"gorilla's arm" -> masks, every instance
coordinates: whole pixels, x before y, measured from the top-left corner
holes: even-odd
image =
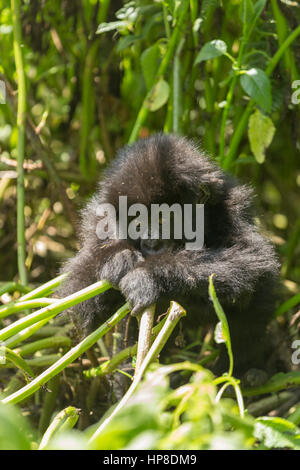
[[[192,251],[182,250],[176,253],[166,252],[160,255],[152,256],[140,263],[123,277],[120,283],[120,289],[127,300],[133,308],[132,315],[136,314],[144,307],[155,302],[162,296],[183,295],[192,291],[197,290],[199,296],[207,299],[209,275],[215,273],[214,282],[217,294],[226,299],[237,300],[241,294],[253,292],[258,280],[273,278],[278,266],[271,246],[266,239],[257,233],[253,226],[252,230],[248,227],[247,231],[239,236],[233,246],[214,249],[205,249],[201,251]]]
[[[138,262],[142,262],[144,258],[140,253],[124,240],[116,240],[101,244],[97,240],[92,244],[85,242],[79,252],[72,258],[65,263],[60,272],[69,273],[67,278],[57,291],[58,296],[63,297],[70,295],[100,280],[108,280],[113,286],[117,286],[122,278],[135,267]],[[100,323],[113,313],[116,305],[120,302],[120,293],[111,289],[72,307],[71,311],[75,314],[74,319],[79,329],[89,333],[92,330],[97,322]]]

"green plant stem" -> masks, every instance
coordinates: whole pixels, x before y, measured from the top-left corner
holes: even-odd
[[[300,293],[298,293],[290,298],[285,302],[279,306],[275,312],[274,316],[276,317],[282,315],[300,303]]]
[[[139,333],[137,349],[137,356],[135,370],[135,375],[138,374],[140,368],[150,348],[151,344],[151,336],[154,318],[155,310],[155,305],[152,305],[142,311],[141,315],[138,317]]]
[[[33,290],[32,290],[25,295],[18,299],[17,302],[22,301],[33,299],[40,297],[43,297],[51,294],[55,288],[59,286],[62,282],[62,281],[66,279],[69,273],[65,273],[61,275],[60,275],[53,279],[45,283]]]
[[[165,55],[162,60],[155,78],[154,83],[155,85],[158,81],[165,73],[174,53],[176,46],[182,34],[182,28],[189,6],[189,2],[185,0],[185,2],[180,15],[178,19],[177,23],[169,40],[167,50]],[[141,128],[147,118],[149,113],[148,102],[152,89],[147,94],[138,113],[137,118],[130,136],[128,142],[131,143],[135,141],[138,137]]]
[[[300,237],[300,217],[296,222],[295,226],[287,242],[286,257],[285,261],[282,267],[282,274],[284,278],[288,277],[289,276],[290,268],[294,259],[295,259],[294,253],[298,246]]]
[[[243,389],[243,394],[245,397],[249,397],[268,393],[272,393],[277,392],[283,389],[298,386],[300,385],[300,372],[296,371],[285,373],[279,373],[272,377],[270,381],[259,387]]]
[[[126,393],[112,412],[99,426],[89,440],[89,444],[92,445],[95,440],[100,436],[103,431],[120,410],[122,409],[136,390],[141,379],[149,365],[159,354],[181,317],[186,314],[185,310],[180,305],[175,302],[171,302],[171,304],[165,324],[152,345],[145,358],[138,372],[135,376],[133,381]]]
[[[43,320],[49,320],[62,311],[69,308],[94,296],[105,291],[111,287],[107,281],[99,281],[63,299],[57,301],[51,305],[43,308],[13,323],[0,331],[0,341],[3,341],[19,332],[25,328]]]
[[[34,377],[34,374],[27,362],[18,354],[10,349],[6,347],[1,346],[1,356],[4,356],[6,360],[10,361],[13,365],[15,367],[22,370],[27,376],[25,375],[26,378],[30,377]],[[5,367],[8,363],[2,364],[1,362],[0,367]]]
[[[46,306],[56,303],[59,299],[39,298],[38,299],[34,299],[21,302],[17,302],[11,305],[6,305],[2,307],[0,307],[0,318],[3,318],[16,313],[29,309]]]
[[[45,355],[28,359],[26,359],[26,363],[28,367],[41,368],[49,367],[49,366],[53,364],[61,358],[61,354],[45,354]],[[7,362],[6,364],[0,364],[0,369],[2,368],[6,369],[9,368],[15,368],[16,364],[11,363]],[[31,377],[33,376],[31,373]]]
[[[231,81],[230,87],[226,97],[226,102],[222,115],[220,131],[220,136],[219,157],[221,163],[223,161],[224,155],[225,143],[226,125],[229,112],[233,97],[233,95],[237,81],[238,77],[239,76],[235,75],[234,76]]]
[[[254,416],[261,416],[275,409],[282,404],[287,402],[293,397],[293,393],[284,391],[282,392],[270,395],[248,405],[247,409],[250,414]]]
[[[69,406],[57,414],[44,434],[39,446],[39,450],[46,448],[54,434],[60,430],[61,432],[64,425],[64,429],[69,429],[73,428],[77,421],[79,417],[79,412],[80,410],[72,406]]]
[[[215,311],[221,323],[225,342],[228,353],[229,359],[229,369],[227,377],[232,375],[233,371],[233,355],[232,351],[230,334],[229,327],[226,316],[220,303],[216,295],[215,289],[213,283],[213,279],[214,273],[209,278],[209,295],[213,303]]]
[[[102,363],[99,367],[93,368],[83,372],[84,376],[88,378],[100,376],[112,373],[118,366],[121,363],[127,359],[136,355],[137,353],[137,343],[132,346],[128,347],[124,349],[114,356],[109,360]],[[151,339],[152,343],[156,337],[166,321],[166,316],[153,328],[153,333]],[[208,362],[208,360],[205,361]]]
[[[48,382],[47,387],[50,393],[45,394],[44,400],[39,419],[39,423],[38,427],[40,436],[44,433],[49,425],[50,421],[55,409],[56,401],[59,392],[60,376],[55,376]]]
[[[21,331],[15,334],[4,342],[5,346],[12,348],[13,348],[18,344],[27,339],[31,336],[38,330],[44,326],[50,320],[47,318],[34,324],[21,330]]]
[[[245,410],[243,398],[239,385],[239,380],[236,379],[226,374],[226,375],[221,377],[214,380],[214,384],[216,385],[225,382],[224,384],[219,391],[216,397],[216,402],[218,402],[221,398],[222,394],[223,394],[227,387],[232,386],[234,389],[236,396],[239,408],[240,415],[243,419],[245,411]]]
[[[287,419],[297,425],[299,425],[300,423],[300,405],[299,403],[296,407],[295,411],[289,415],[289,417]]]
[[[124,318],[130,310],[128,304],[124,304],[119,310],[97,329],[69,351],[54,364],[31,382],[31,383],[27,385],[13,394],[7,397],[3,401],[3,403],[17,403],[23,400],[37,391],[41,386],[47,382],[53,377],[59,373],[68,365],[80,356],[94,344],[114,326]]]
[[[288,30],[288,26],[285,18],[278,6],[277,0],[272,0],[270,1],[275,21],[276,28],[278,37],[278,41],[280,46],[282,45],[287,35]],[[291,50],[286,50],[284,54],[284,59],[286,71],[289,73],[290,72],[292,80],[294,80],[297,78],[298,74],[293,54]]]
[[[20,13],[20,0],[11,0],[12,19],[13,25],[14,38],[13,42],[16,67],[16,71],[18,79],[18,97],[17,120],[18,133],[17,146],[17,244],[18,264],[19,276],[21,284],[27,285],[27,275],[25,263],[26,255],[25,224],[24,205],[25,205],[24,184],[24,171],[23,167],[24,157],[25,133],[26,107],[26,86],[22,48],[22,39]]]
[[[167,18],[168,14],[168,10],[166,4],[164,3],[162,4],[163,10],[163,18],[164,22],[165,32],[167,39],[169,39],[171,35],[170,26]]]
[[[88,143],[89,141],[90,130],[93,124],[95,99],[93,95],[93,83],[92,81],[94,65],[99,44],[98,37],[91,45],[87,45],[86,57],[84,67],[82,90],[82,113],[80,139],[80,149],[79,156],[81,173],[87,178],[92,172],[92,161],[90,161],[90,155],[88,151],[89,147]]]
[[[33,354],[38,351],[45,349],[49,349],[53,348],[55,349],[63,347],[71,347],[71,338],[64,336],[53,336],[55,337],[46,338],[39,340],[26,344],[19,348],[14,351],[19,354],[23,357]]]

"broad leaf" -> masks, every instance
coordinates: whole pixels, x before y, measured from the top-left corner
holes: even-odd
[[[294,424],[284,419],[278,417],[272,418],[267,417],[263,417],[256,420],[254,435],[258,439],[268,448],[291,448],[296,450],[300,450],[300,429]]]
[[[217,39],[216,39],[205,44],[199,52],[195,60],[194,66],[195,65],[203,61],[205,61],[222,55],[226,53],[227,51],[227,46],[225,42],[221,40]]]
[[[167,82],[163,80],[160,80],[160,81],[156,83],[154,87],[152,89],[150,95],[148,99],[147,106],[152,112],[157,110],[163,106],[168,100],[169,94],[169,86]]]
[[[264,115],[257,109],[250,117],[249,121],[248,134],[251,149],[258,163],[263,163],[265,159],[265,152],[271,143],[276,130],[272,121],[269,117]]]
[[[148,90],[152,88],[154,81],[159,62],[160,55],[160,51],[158,46],[159,45],[155,44],[148,48],[142,53],[141,58],[141,62],[142,70],[145,82]]]
[[[252,68],[243,72],[240,77],[240,82],[242,87],[247,94],[266,112],[270,112],[272,103],[271,89],[271,85],[268,77],[262,69],[256,68]]]
[[[254,8],[252,0],[242,0],[240,7],[240,17],[243,23],[249,25],[253,18],[254,14]]]

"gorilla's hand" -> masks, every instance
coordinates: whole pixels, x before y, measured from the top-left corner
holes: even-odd
[[[118,287],[121,280],[125,276],[134,268],[137,263],[143,261],[144,259],[142,255],[139,251],[130,248],[126,248],[121,251],[114,253],[104,264],[99,271],[99,279],[105,279],[109,281],[114,287]]]
[[[131,309],[131,315],[135,316],[141,312],[145,308],[151,305],[157,301],[160,295],[159,284],[155,280],[152,273],[143,267],[137,267],[125,275],[120,282],[120,288],[122,293],[125,297]]]

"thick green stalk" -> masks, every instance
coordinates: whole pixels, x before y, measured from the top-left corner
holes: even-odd
[[[44,325],[48,323],[49,319],[47,318],[23,329],[14,335],[10,337],[4,342],[5,346],[12,348],[13,348],[20,343],[24,341],[34,334],[37,333],[35,332],[44,326]]]
[[[55,288],[59,286],[62,282],[68,275],[70,273],[64,273],[41,285],[35,289],[18,299],[18,302],[37,298],[44,297],[51,294]]]
[[[182,34],[182,26],[186,16],[189,6],[188,0],[184,0],[185,3],[180,15],[177,23],[169,41],[167,50],[165,55],[160,65],[153,84],[156,84],[160,78],[164,75],[169,64],[174,54],[175,49]],[[149,113],[148,100],[151,95],[151,89],[147,94],[144,100],[140,109],[135,123],[133,129],[129,138],[129,143],[134,142],[138,138],[139,132],[147,117]]]
[[[95,99],[93,95],[94,91],[92,82],[94,65],[98,49],[99,43],[98,38],[91,46],[87,45],[86,57],[84,67],[82,90],[82,111],[80,139],[80,152],[79,156],[81,173],[87,178],[91,172],[93,162],[90,160],[89,147],[89,137],[94,117],[94,107]]]
[[[1,345],[1,355],[5,357],[6,362],[0,364],[0,368],[6,366],[8,361],[12,362],[13,367],[17,367],[18,368],[24,372],[26,377],[30,376],[31,378],[35,376],[33,372],[28,364],[28,362],[23,359],[19,354],[4,346],[3,348]]]
[[[23,357],[33,354],[38,351],[45,349],[50,349],[55,348],[53,349],[64,348],[71,348],[71,339],[66,336],[54,336],[47,338],[41,339],[24,345],[19,348],[13,351],[19,354]]]
[[[30,290],[31,289],[26,286],[24,286],[16,282],[12,281],[10,282],[6,282],[0,283],[0,295],[2,295],[5,293],[13,292],[16,291],[28,293]]]
[[[43,320],[49,320],[62,311],[69,308],[94,296],[105,291],[111,287],[107,281],[98,281],[88,287],[57,301],[53,304],[43,308],[18,320],[0,331],[0,341],[3,341],[19,332],[25,328]]]
[[[248,397],[270,393],[275,393],[281,390],[284,390],[292,387],[296,387],[300,385],[300,371],[291,371],[293,372],[283,373],[277,374],[271,378],[268,382],[260,386],[251,388],[247,388],[243,389],[243,396]]]
[[[224,159],[225,139],[226,125],[229,112],[233,97],[234,90],[237,82],[237,75],[235,75],[231,81],[230,87],[226,97],[226,103],[223,110],[221,123],[220,132],[220,138],[219,155],[220,163]]]
[[[22,49],[22,39],[20,15],[20,0],[11,0],[11,5],[13,26],[14,38],[13,42],[17,76],[18,78],[18,97],[17,120],[18,133],[17,146],[17,244],[18,264],[19,276],[20,280],[23,285],[27,285],[27,275],[25,263],[26,255],[25,225],[24,206],[25,202],[24,187],[24,171],[23,167],[24,157],[25,133],[26,105],[26,86],[24,68]]]
[[[278,37],[278,41],[280,46],[282,45],[287,35],[288,31],[288,26],[287,22],[278,5],[277,0],[271,0],[271,5],[275,21],[276,28]],[[292,51],[288,49],[284,54],[285,67],[288,73],[290,73],[292,80],[296,79],[298,74],[297,69]]]
[[[299,304],[300,300],[300,293],[297,293],[297,294],[293,296],[286,301],[278,307],[274,314],[275,317],[282,315],[294,307]]]
[[[47,306],[57,302],[57,299],[47,298],[37,298],[39,299],[34,299],[26,301],[16,303],[9,305],[5,305],[1,307],[0,308],[0,318],[3,318],[16,313],[21,312],[27,309],[31,309],[33,308]]]
[[[111,414],[102,422],[91,437],[89,441],[91,445],[96,441],[103,431],[106,426],[110,423],[113,418],[125,405],[136,390],[145,372],[149,365],[159,354],[172,332],[178,322],[186,313],[184,309],[180,305],[175,302],[171,302],[171,304],[166,322],[148,352],[138,372],[135,376],[133,381],[126,393],[118,404],[113,410]]]
[[[96,163],[89,150],[89,137],[94,121],[95,100],[93,82],[93,70],[96,62],[97,54],[99,50],[99,38],[94,38],[93,43],[90,43],[87,39],[86,46],[86,53],[82,84],[82,114],[80,136],[80,145],[79,160],[81,173],[86,177],[91,177],[93,174],[93,167]],[[110,0],[102,0],[100,6],[98,17],[98,22],[101,23],[106,21],[108,11],[110,4]]]
[[[87,371],[82,372],[86,378],[98,377],[103,375],[110,374],[115,371],[118,365],[123,362],[127,359],[136,355],[137,353],[137,342],[135,344],[124,349],[114,356],[109,360],[103,363],[99,366],[95,368],[90,369]],[[151,338],[151,343],[152,343],[162,328],[167,318],[165,317],[153,328]],[[207,358],[204,359],[207,360]]]
[[[68,365],[74,361],[93,345],[113,327],[125,317],[129,311],[129,307],[128,304],[124,304],[115,314],[111,316],[108,320],[92,333],[77,345],[70,350],[60,359],[30,383],[18,391],[2,400],[3,403],[17,403],[23,400],[37,391],[41,386],[47,382],[53,377],[62,371]]]
[[[184,44],[186,38],[182,38],[176,50],[174,59],[173,70],[173,132],[180,134],[181,132],[182,106],[182,94],[181,73],[180,54]]]

